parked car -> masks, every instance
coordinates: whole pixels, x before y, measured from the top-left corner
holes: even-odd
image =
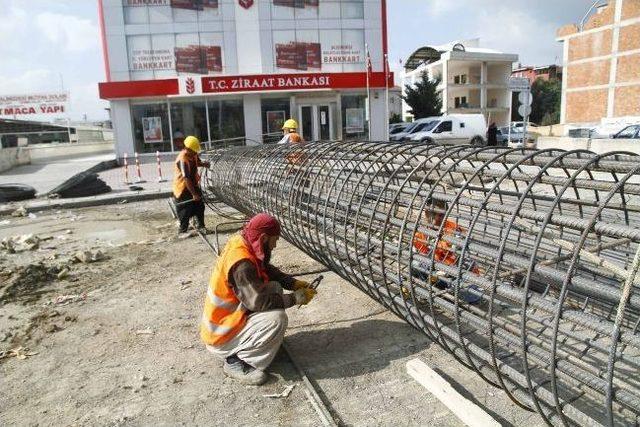
[[[506,127],[501,127],[497,129],[497,140],[498,146],[507,146],[508,142],[509,130],[509,126],[504,126]]]
[[[411,123],[406,123],[402,122],[404,123],[398,123],[390,124],[389,127],[389,135],[393,135],[404,131]]]
[[[434,119],[434,117],[427,118],[422,118],[415,121],[411,123],[401,132],[399,132],[390,136],[390,141],[405,141],[409,140],[411,135],[422,130],[426,125],[428,123]]]
[[[424,126],[420,131],[412,132],[410,140],[417,142],[432,142],[447,145],[465,144],[482,145],[485,143],[484,135],[486,135],[487,126],[483,114],[451,114],[444,116],[429,118],[428,124]]]
[[[524,126],[524,122],[522,121],[514,121],[516,122],[511,122],[511,126],[515,128],[523,128]],[[533,122],[528,122],[527,126],[532,128],[539,127],[539,125]]]
[[[523,128],[512,127],[510,131],[508,126],[504,126],[499,128],[497,138],[498,142],[498,146],[502,146],[516,148],[522,148],[524,139],[523,136]],[[527,132],[527,137],[528,147],[532,148],[535,144],[537,134]]]
[[[640,139],[640,123],[635,125],[631,125],[626,127],[614,135],[613,136],[614,139]]]

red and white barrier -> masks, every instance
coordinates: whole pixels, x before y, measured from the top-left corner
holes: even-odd
[[[128,168],[128,157],[127,153],[124,153],[123,156],[124,179],[125,184],[129,185],[130,184]]]
[[[137,177],[136,178],[136,183],[140,183],[147,182],[142,179],[141,169],[138,152],[135,152],[135,161]]]
[[[159,151],[156,151],[157,170],[158,176],[158,182],[166,182],[166,179],[163,178],[161,166],[160,154]]]

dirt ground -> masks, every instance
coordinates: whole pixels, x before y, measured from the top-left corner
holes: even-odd
[[[286,356],[281,353],[272,367],[270,381],[263,387],[242,386],[224,377],[220,363],[200,344],[197,329],[207,282],[215,257],[199,238],[178,240],[165,200],[37,214],[35,218],[0,217],[0,347],[0,425],[321,425],[320,419],[307,399],[303,383]],[[317,298],[308,307],[289,309],[290,326],[285,339],[293,355],[319,389],[335,419],[345,425],[461,425],[445,407],[406,374],[405,362],[417,356],[442,373],[464,394],[505,425],[541,424],[539,417],[512,404],[500,390],[492,388],[417,331],[332,273],[326,273]],[[322,267],[287,242],[281,241],[272,261],[285,271],[296,274]],[[289,385],[295,385],[289,397],[270,398],[263,395],[281,392]],[[210,215],[207,219],[209,227],[222,219]]]

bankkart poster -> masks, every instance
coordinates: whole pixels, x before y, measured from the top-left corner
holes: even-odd
[[[161,117],[142,117],[143,131],[143,137],[145,143],[154,143],[163,142],[162,122]]]

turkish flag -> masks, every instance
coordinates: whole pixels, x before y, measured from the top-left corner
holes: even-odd
[[[244,8],[247,9],[248,9],[253,6],[254,2],[254,0],[238,0],[240,5]]]

